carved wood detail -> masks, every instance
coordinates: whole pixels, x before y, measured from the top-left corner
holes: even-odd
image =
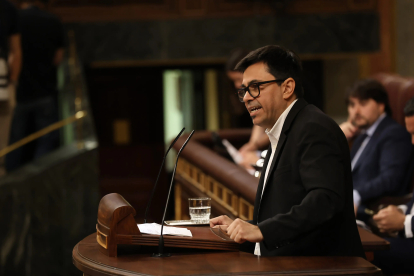
[[[253,212],[254,206],[247,201],[219,182],[212,177],[206,174],[201,170],[183,158],[180,158],[177,167],[177,174],[200,191],[217,203],[233,216],[251,220],[253,217]],[[176,194],[176,219],[181,219],[182,215],[181,202],[181,187],[179,183],[176,187],[180,187],[175,190]],[[180,199],[177,200],[178,196]]]

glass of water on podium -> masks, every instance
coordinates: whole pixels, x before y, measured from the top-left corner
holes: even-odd
[[[189,198],[189,211],[191,219],[191,221],[195,223],[196,224],[208,224],[209,222],[211,211],[211,198],[207,197],[200,197],[196,198]]]

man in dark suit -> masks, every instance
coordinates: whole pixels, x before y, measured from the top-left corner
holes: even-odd
[[[385,274],[389,274],[414,273],[414,240],[413,236],[414,230],[414,210],[413,206],[414,202],[414,195],[408,205],[401,205],[399,206],[391,205],[386,208],[379,211],[373,218],[381,232],[393,235],[398,233],[398,237],[386,238],[391,243],[391,249],[388,251],[379,251],[375,252],[374,263],[383,270]],[[407,131],[412,135],[412,142],[414,145],[414,97],[407,102],[404,110],[406,126]]]
[[[385,195],[390,196],[404,195],[407,191],[409,179],[403,177],[411,172],[409,165],[412,152],[412,146],[410,142],[410,137],[405,129],[391,118],[391,111],[389,106],[387,93],[382,85],[377,80],[367,79],[356,82],[348,91],[347,101],[349,116],[348,122],[341,124],[341,128],[348,139],[355,138],[351,150],[351,161],[354,191],[354,207],[357,212],[357,218],[365,221],[366,217],[364,213],[365,205],[368,201]]]
[[[355,221],[352,205],[352,179],[348,145],[345,137],[336,123],[313,105],[309,105],[302,97],[301,63],[294,53],[279,46],[266,46],[251,52],[238,64],[237,69],[243,72],[243,88],[237,93],[249,112],[254,124],[265,128],[271,142],[265,161],[256,196],[253,221],[232,220],[225,215],[210,220],[210,226],[225,228],[232,239],[243,244],[244,250],[263,256],[295,256],[364,256]]]

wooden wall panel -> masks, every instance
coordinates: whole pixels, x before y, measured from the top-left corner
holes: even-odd
[[[395,16],[399,16],[395,14],[395,1],[389,0],[378,0],[377,10],[380,18],[380,49],[376,53],[360,55],[359,60],[360,78],[366,78],[375,74],[383,72],[391,73],[396,71],[396,35]]]
[[[50,2],[49,9],[60,17],[65,22],[117,21],[134,20],[148,20],[192,18],[218,17],[264,15],[276,13],[301,14],[326,13],[372,11],[376,9],[378,0],[301,0],[279,1],[270,0],[262,1],[240,0],[55,0]]]

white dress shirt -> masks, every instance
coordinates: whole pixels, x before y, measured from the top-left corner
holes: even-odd
[[[411,223],[413,215],[414,215],[414,210],[413,206],[410,211],[410,214],[407,214],[405,217],[404,225],[405,235],[406,238],[411,238],[414,236],[412,230],[412,223]],[[404,214],[406,213],[407,209],[407,205],[399,205],[398,208],[401,209]]]
[[[287,116],[289,113],[294,104],[296,103],[297,99],[296,100],[292,102],[280,116],[271,130],[267,129],[265,131],[269,138],[271,145],[272,150],[270,158],[266,168],[264,179],[264,182],[262,191],[262,195],[265,188],[267,178],[273,159],[277,146],[283,126]],[[261,255],[260,250],[260,243],[256,243],[255,249],[254,252],[255,255],[259,256]]]

